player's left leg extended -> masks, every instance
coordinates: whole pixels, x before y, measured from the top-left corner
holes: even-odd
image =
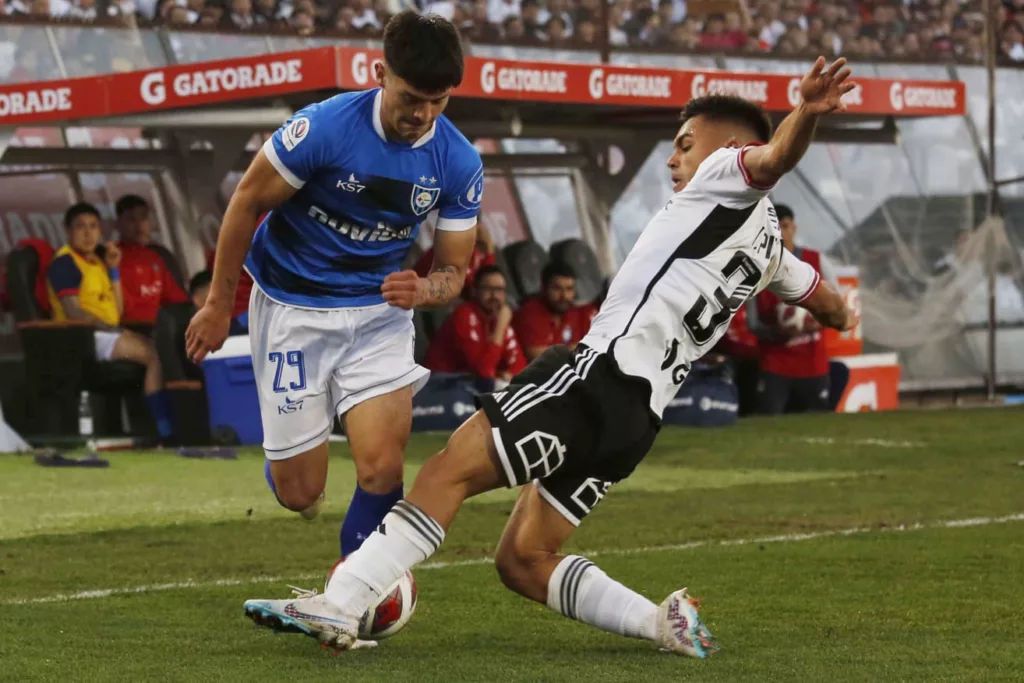
[[[581,520],[602,498],[610,483],[591,477],[560,477],[556,474],[551,480],[533,482],[522,489],[499,543],[495,558],[496,569],[506,587],[563,615],[614,634],[651,641],[672,652],[704,659],[718,649],[713,637],[698,615],[699,602],[690,596],[685,588],[669,595],[660,606],[609,576],[592,562],[580,555],[562,555],[559,551]]]

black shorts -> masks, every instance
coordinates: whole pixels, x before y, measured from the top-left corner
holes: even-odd
[[[500,468],[510,488],[536,480],[540,494],[575,526],[599,503],[611,485],[629,476],[652,446],[660,426],[649,408],[650,386],[646,381],[624,375],[609,356],[584,347],[571,351],[561,345],[549,349],[536,359],[502,391],[479,396],[477,401],[491,423]]]

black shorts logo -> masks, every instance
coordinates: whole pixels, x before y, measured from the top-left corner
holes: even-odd
[[[605,481],[591,477],[585,480],[576,490],[571,497],[574,502],[578,505],[585,514],[589,514],[603,498],[611,486],[612,482]]]
[[[516,449],[522,461],[528,481],[549,476],[559,468],[565,460],[566,448],[557,436],[537,430],[515,442]]]

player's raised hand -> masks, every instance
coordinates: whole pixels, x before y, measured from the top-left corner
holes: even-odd
[[[838,59],[825,69],[826,61],[824,57],[819,57],[810,70],[802,79],[800,85],[800,92],[805,107],[810,113],[818,115],[825,115],[837,110],[844,111],[845,107],[841,100],[842,96],[854,89],[856,84],[847,80],[852,72],[850,68],[846,67],[847,60],[843,57]]]
[[[389,305],[407,310],[414,308],[418,301],[418,291],[421,286],[421,279],[414,270],[406,270],[389,274],[385,279],[381,289],[384,299]]]
[[[187,356],[194,364],[199,364],[208,353],[219,350],[228,336],[231,318],[231,310],[216,306],[208,303],[193,316],[185,335]]]

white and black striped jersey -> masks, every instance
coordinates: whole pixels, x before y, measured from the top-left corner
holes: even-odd
[[[648,380],[652,388],[650,408],[659,417],[686,377],[693,362],[712,349],[725,332],[733,315],[748,300],[766,287],[786,302],[797,303],[809,296],[818,284],[818,273],[784,248],[774,207],[767,196],[771,188],[758,187],[752,183],[743,161],[746,148],[721,148],[703,161],[691,181],[650,221],[614,279],[592,327],[581,343],[595,350],[609,354],[623,373]]]

